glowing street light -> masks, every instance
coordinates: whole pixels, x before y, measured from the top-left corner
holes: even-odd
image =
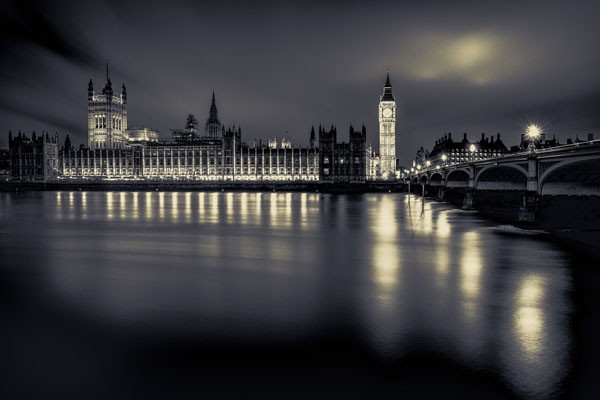
[[[469,147],[469,150],[471,154],[471,160],[474,160],[474,153],[476,152],[477,148],[475,145],[476,144],[471,143]]]
[[[532,154],[535,150],[535,141],[541,137],[542,131],[541,127],[535,124],[531,124],[527,127],[526,131],[526,135],[529,139],[529,149]]]
[[[420,171],[422,167],[421,167],[420,163],[418,166],[417,164],[417,170]]]
[[[426,161],[426,165],[427,167],[431,166],[431,161],[429,160]]]

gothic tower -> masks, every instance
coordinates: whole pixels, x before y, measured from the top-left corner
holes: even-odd
[[[106,83],[101,93],[96,93],[91,78],[88,85],[88,145],[90,149],[120,149],[125,148],[127,141],[126,131],[127,129],[127,97],[125,84],[122,85],[121,94],[114,94],[111,81],[109,76],[108,63],[107,61],[106,72]]]
[[[379,104],[379,128],[380,164],[381,178],[390,179],[395,176],[396,162],[395,135],[396,123],[396,104],[392,93],[392,89],[388,72],[383,92]]]
[[[223,127],[218,117],[218,113],[215,101],[215,95],[213,90],[212,101],[209,113],[209,117],[206,122],[205,127],[205,136],[213,138],[222,138]]]

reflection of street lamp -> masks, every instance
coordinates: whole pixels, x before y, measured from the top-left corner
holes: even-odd
[[[542,130],[538,125],[534,124],[530,124],[527,128],[526,133],[526,135],[529,139],[529,149],[532,154],[535,150],[535,141],[541,136],[542,132]]]
[[[473,162],[474,158],[474,154],[477,149],[475,145],[476,144],[471,144],[470,143],[469,150],[471,154],[471,159]]]

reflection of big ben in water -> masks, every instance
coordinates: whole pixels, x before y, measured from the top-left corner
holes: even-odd
[[[380,165],[381,177],[387,179],[394,178],[396,166],[395,136],[396,116],[396,104],[392,93],[392,89],[388,72],[384,88],[379,104],[379,143]]]

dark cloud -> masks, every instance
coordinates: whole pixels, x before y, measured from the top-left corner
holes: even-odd
[[[110,59],[112,82],[125,81],[129,92],[129,124],[157,127],[165,137],[170,129],[183,125],[187,113],[194,112],[201,121],[207,116],[212,90],[216,91],[220,115],[226,125],[242,125],[245,138],[290,135],[297,144],[306,144],[311,125],[334,124],[341,129],[366,123],[371,143],[378,145],[377,105],[388,65],[391,71],[394,91],[399,106],[398,147],[400,158],[407,163],[419,145],[429,146],[445,132],[469,132],[475,139],[481,132],[502,133],[508,145],[516,143],[527,119],[538,120],[560,138],[599,130],[598,106],[600,77],[597,73],[600,55],[596,42],[600,29],[595,19],[600,7],[592,2],[435,2],[331,2],[326,4],[306,2],[221,2],[217,5],[199,2],[59,2],[50,4],[30,1],[2,4],[2,54],[0,114],[0,146],[5,146],[7,130],[30,129],[70,132],[75,142],[86,142],[86,87],[90,75],[98,87],[104,80],[104,59]]]

